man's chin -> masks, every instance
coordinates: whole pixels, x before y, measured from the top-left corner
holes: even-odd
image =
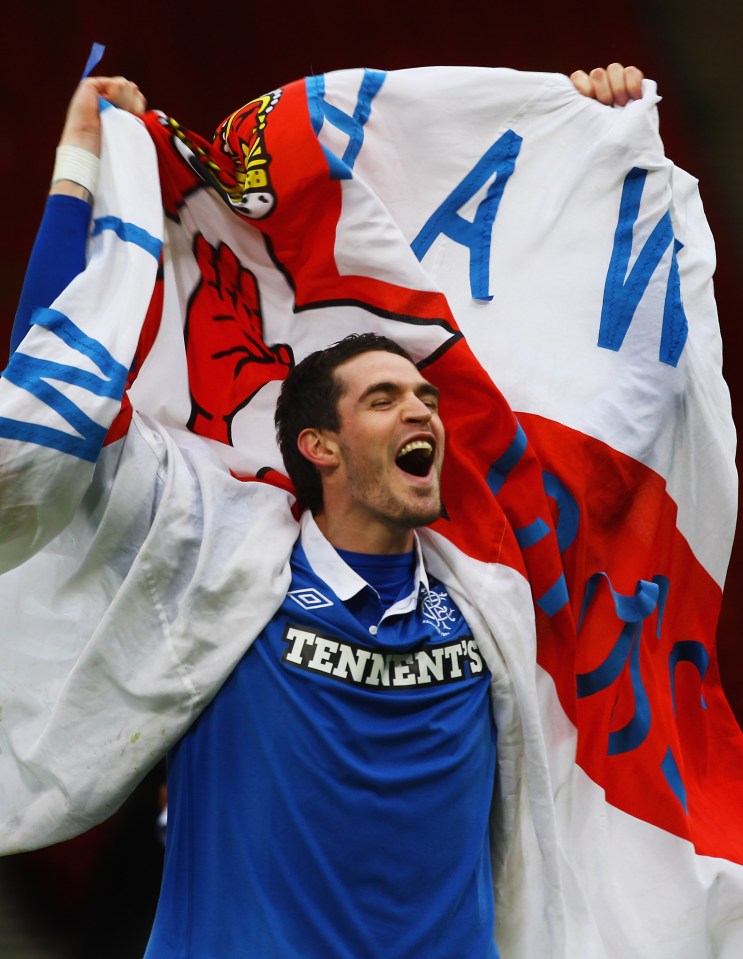
[[[413,529],[429,525],[439,519],[442,514],[442,506],[440,501],[437,503],[432,503],[427,509],[423,504],[419,504],[418,508],[410,511],[407,524],[409,528]]]

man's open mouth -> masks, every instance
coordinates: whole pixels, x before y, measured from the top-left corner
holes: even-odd
[[[416,439],[404,445],[396,457],[395,462],[397,466],[407,473],[419,477],[424,477],[429,473],[433,460],[435,449],[432,441],[420,439]]]

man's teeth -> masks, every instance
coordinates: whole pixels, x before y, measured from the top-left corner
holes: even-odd
[[[430,457],[433,453],[433,447],[430,442],[423,440],[414,440],[405,445],[400,451],[398,455],[398,458],[410,453],[415,450],[420,450],[425,452]]]

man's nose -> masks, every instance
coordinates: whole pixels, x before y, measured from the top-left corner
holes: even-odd
[[[407,399],[404,405],[404,417],[407,421],[427,423],[433,415],[433,411],[428,404],[415,394],[411,394]]]

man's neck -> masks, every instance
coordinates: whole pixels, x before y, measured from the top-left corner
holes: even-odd
[[[345,516],[331,517],[323,510],[313,515],[318,527],[328,541],[336,548],[359,553],[374,554],[397,554],[410,552],[413,548],[415,538],[413,529],[394,526],[390,524],[371,521],[362,522]]]

